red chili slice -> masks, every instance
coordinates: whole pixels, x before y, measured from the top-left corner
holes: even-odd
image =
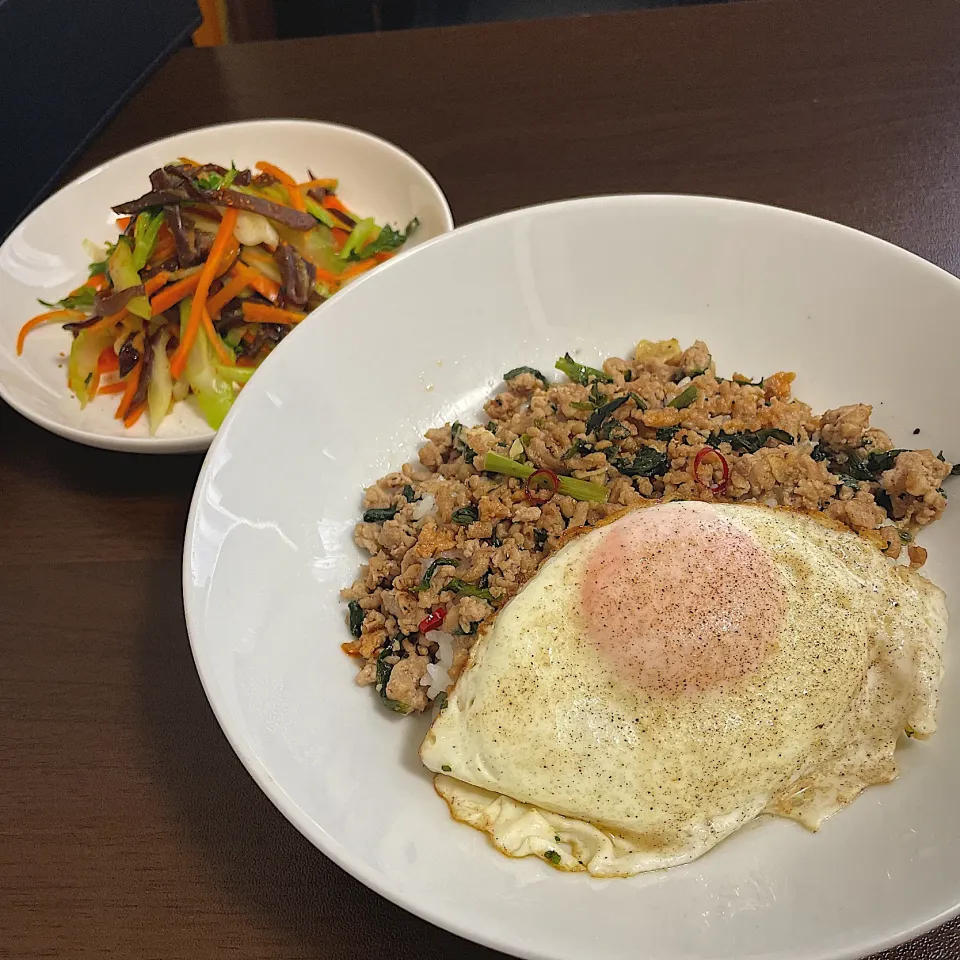
[[[558,475],[549,469],[538,469],[527,478],[527,498],[539,504],[545,504],[558,492],[560,483]]]
[[[447,611],[443,607],[439,607],[421,621],[418,626],[419,633],[426,633],[432,630],[437,629],[443,625]]]
[[[708,447],[704,447],[697,453],[694,463],[694,472],[697,482],[713,493],[719,495],[725,494],[729,479],[729,466],[726,458],[715,449]],[[713,455],[718,459],[722,470],[722,479],[717,484],[707,484],[702,481],[699,473],[700,467],[703,461],[709,455]]]

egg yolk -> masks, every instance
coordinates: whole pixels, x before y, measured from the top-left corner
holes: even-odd
[[[753,536],[700,502],[680,502],[636,511],[614,524],[590,557],[581,590],[588,639],[621,677],[652,693],[673,695],[716,688],[756,671],[778,637],[787,606],[783,583],[771,560]]]

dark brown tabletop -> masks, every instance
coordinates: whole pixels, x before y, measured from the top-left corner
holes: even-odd
[[[891,240],[957,274],[960,264],[960,1],[761,0],[622,15],[182,51],[166,65],[107,128],[79,163],[78,171],[141,143],[191,127],[242,118],[292,116],[334,120],[369,129],[402,145],[425,163],[443,185],[459,223],[517,206],[583,194],[665,190],[724,195],[778,204],[837,220]],[[183,619],[180,584],[181,539],[199,458],[120,455],[87,449],[46,433],[0,405],[0,959],[251,960],[495,957],[407,914],[370,892],[322,856],[281,817],[240,766],[209,710],[193,666]],[[885,956],[899,960],[960,957],[960,925],[957,921]]]

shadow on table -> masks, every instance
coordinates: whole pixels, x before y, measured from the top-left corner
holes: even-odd
[[[222,734],[206,700],[191,655],[180,602],[170,601],[181,596],[179,556],[159,558],[152,572],[152,608],[145,619],[139,641],[139,689],[145,733],[157,782],[164,786],[191,841],[201,849],[230,895],[251,911],[263,916],[266,928],[282,927],[303,944],[304,956],[374,960],[412,952],[424,960],[448,960],[452,955],[470,960],[493,960],[501,955],[431,927],[369,891],[321,854],[282,817],[246,772]]]

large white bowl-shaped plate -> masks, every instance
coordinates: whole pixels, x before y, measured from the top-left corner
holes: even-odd
[[[117,157],[78,178],[45,201],[17,227],[0,248],[0,396],[29,419],[61,436],[96,447],[151,453],[179,453],[205,450],[215,434],[191,403],[178,403],[152,438],[145,418],[129,430],[113,418],[117,397],[101,397],[83,410],[67,387],[65,360],[72,339],[58,324],[39,329],[28,336],[23,355],[17,358],[14,345],[21,325],[43,309],[36,300],[56,301],[87,279],[88,258],[81,245],[86,238],[98,244],[116,239],[115,216],[110,207],[149,191],[149,172],[184,155],[201,162],[251,166],[259,160],[270,160],[293,175],[306,177],[308,167],[319,176],[338,177],[343,201],[357,211],[402,228],[415,216],[421,220],[410,247],[453,229],[449,206],[437,183],[421,165],[401,149],[371,134],[331,123],[280,119],[239,122],[198,129],[159,140]],[[312,314],[309,324],[323,321]]]
[[[931,446],[959,458],[960,282],[911,254],[839,225],[778,209],[698,197],[634,196],[573,201],[511,213],[458,230],[360,282],[325,308],[324,317],[281,348],[240,399],[208,453],[192,506],[185,549],[184,586],[189,634],[204,687],[231,743],[265,793],[307,838],[363,882],[411,911],[459,934],[521,957],[555,960],[835,960],[861,956],[923,931],[954,913],[960,900],[960,670],[948,652],[940,731],[930,742],[905,745],[900,780],[868,791],[814,835],[792,822],[764,819],[689,865],[621,881],[558,873],[539,861],[503,858],[479,832],[452,822],[415,755],[424,720],[398,718],[377,707],[372,689],[354,687],[355,666],[338,649],[347,634],[337,590],[353,580],[362,557],[351,541],[363,486],[414,456],[422,431],[447,419],[472,417],[508,368],[527,363],[547,371],[567,349],[589,363],[629,350],[639,338],[706,339],[721,371],[760,375],[784,368],[797,371],[796,393],[819,409],[860,400],[875,404],[875,420],[901,444]],[[954,598],[960,593],[960,512],[955,504],[925,540],[931,555],[926,572]]]

